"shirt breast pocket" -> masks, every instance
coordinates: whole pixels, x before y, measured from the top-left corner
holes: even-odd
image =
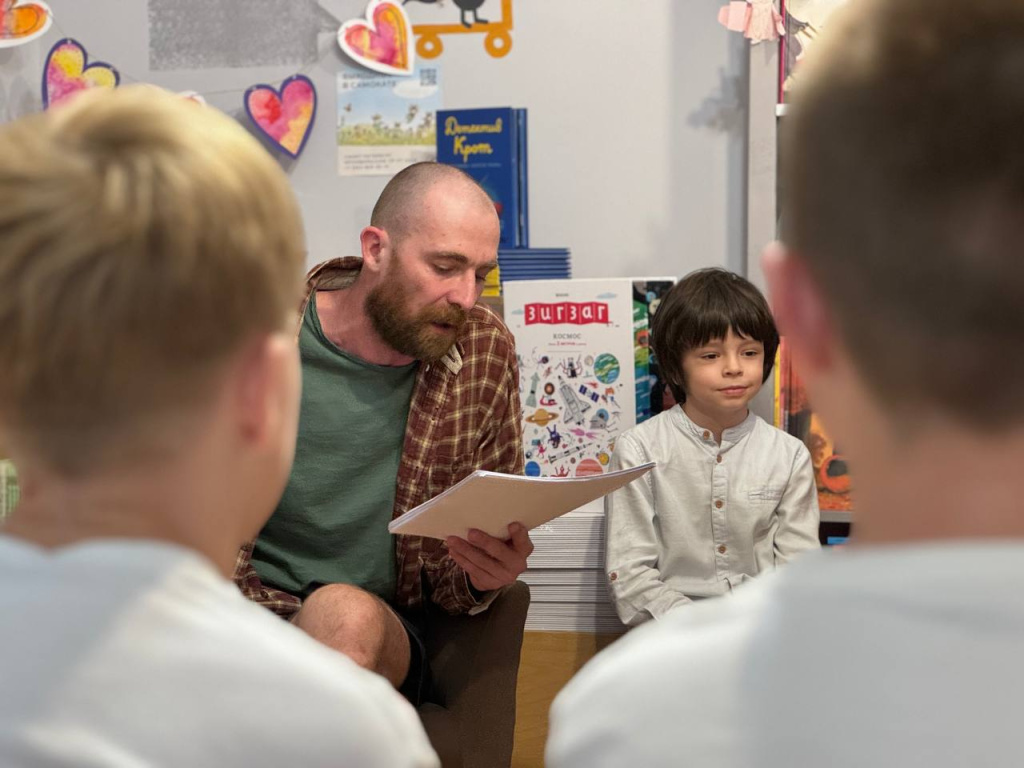
[[[784,486],[764,486],[759,488],[749,489],[747,496],[747,502],[753,506],[764,506],[769,505],[775,508],[781,500],[785,490]]]

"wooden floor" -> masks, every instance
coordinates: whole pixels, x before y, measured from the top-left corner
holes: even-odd
[[[558,632],[525,632],[517,688],[517,717],[512,768],[543,768],[543,753],[548,731],[548,711],[556,694],[582,666],[600,650],[609,645],[622,635]]]

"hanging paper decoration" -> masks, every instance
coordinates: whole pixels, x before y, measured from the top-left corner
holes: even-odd
[[[247,114],[260,131],[284,152],[293,158],[297,158],[303,150],[315,120],[317,100],[315,86],[309,78],[303,75],[295,75],[284,80],[279,90],[264,84],[252,86],[245,93],[244,101]]]
[[[489,12],[487,19],[481,18],[478,13],[485,0],[454,0],[459,12],[459,22],[414,24],[413,31],[417,38],[416,53],[424,59],[436,58],[444,51],[442,36],[450,35],[479,34],[485,35],[483,45],[487,53],[494,58],[499,58],[508,54],[512,45],[511,31],[513,27],[512,0],[501,0],[501,18],[496,20]],[[436,0],[419,0],[428,4],[434,4]]]
[[[370,0],[365,19],[356,19],[345,22],[338,31],[338,42],[343,51],[358,64],[378,72],[395,75],[411,75],[414,68],[414,54],[410,20],[401,4],[389,0]]]
[[[120,75],[115,68],[104,62],[89,63],[88,55],[84,47],[74,39],[66,38],[56,43],[51,49],[47,57],[43,75],[42,94],[44,108],[52,106],[80,91],[92,88],[114,88],[120,83]]]
[[[7,48],[21,45],[42,36],[50,27],[52,23],[52,14],[49,7],[43,2],[22,2],[18,0],[0,0],[0,48]]]
[[[785,27],[781,16],[775,7],[774,0],[737,0],[720,9],[718,18],[720,23],[729,30],[741,32],[754,44],[765,41],[775,41],[785,33]]]

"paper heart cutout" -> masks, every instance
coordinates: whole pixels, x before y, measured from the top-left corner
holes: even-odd
[[[279,148],[293,158],[297,158],[303,150],[315,120],[317,101],[315,86],[309,78],[303,75],[295,75],[284,80],[279,90],[264,84],[252,86],[246,91],[244,100],[247,114],[257,128]]]
[[[339,45],[348,56],[364,67],[387,74],[408,75],[413,72],[415,58],[410,21],[403,7],[399,4],[390,0],[371,0],[366,12],[366,18],[347,21],[340,28],[338,34]]]
[[[51,49],[47,57],[43,75],[42,94],[44,108],[60,103],[76,93],[91,88],[115,88],[120,82],[119,72],[112,66],[104,62],[96,62],[88,64],[88,54],[82,45],[73,39],[67,38],[56,43]]]
[[[0,5],[0,49],[21,45],[37,38],[46,33],[52,24],[52,12],[44,2],[23,2],[19,0],[1,0]]]

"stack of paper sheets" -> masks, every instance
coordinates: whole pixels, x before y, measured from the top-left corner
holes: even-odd
[[[605,517],[600,506],[574,511],[538,527],[530,533],[536,549],[528,562],[528,570],[520,577],[531,588],[531,604],[526,623],[526,631],[562,631],[616,633],[625,631],[610,600],[604,568]]]

